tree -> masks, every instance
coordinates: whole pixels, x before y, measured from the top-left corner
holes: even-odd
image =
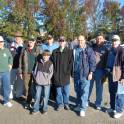
[[[44,8],[41,12],[44,16],[46,18],[45,23],[46,31],[47,29],[48,33],[52,34],[56,37],[60,37],[58,36],[62,35],[66,36],[69,40],[71,37],[71,39],[75,37],[75,35],[79,35],[82,31],[85,35],[86,29],[86,20],[84,14],[83,15],[84,11],[83,6],[79,7],[78,0],[49,0],[44,0]]]
[[[107,25],[109,29],[109,26],[111,26],[111,31],[117,31],[118,27],[119,20],[120,16],[120,6],[118,2],[117,1],[113,1],[112,0],[108,1],[105,1],[104,4],[103,15],[103,19],[105,23],[104,25]]]
[[[31,34],[34,35],[37,33],[36,30],[36,21],[34,16],[37,11],[38,11],[39,7],[39,0],[20,0],[22,1],[18,0],[13,0],[15,1],[9,0],[1,0],[1,1],[4,6],[1,9],[0,7],[1,13],[1,19],[3,23],[2,22],[2,27],[1,32],[2,32],[7,35],[11,35],[15,32],[18,31],[23,32],[24,36],[27,37]]]

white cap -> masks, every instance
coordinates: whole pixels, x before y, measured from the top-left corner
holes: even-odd
[[[0,37],[0,41],[4,41],[3,37],[1,35]]]
[[[112,38],[113,41],[120,41],[120,37],[117,35],[113,35]]]

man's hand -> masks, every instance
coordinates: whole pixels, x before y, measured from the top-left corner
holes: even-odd
[[[19,74],[20,78],[23,79],[23,75],[21,74]]]
[[[12,68],[12,65],[8,65],[9,69],[10,72]]]
[[[91,71],[88,76],[88,80],[92,80],[93,74]]]
[[[124,79],[121,79],[120,83],[124,84]]]

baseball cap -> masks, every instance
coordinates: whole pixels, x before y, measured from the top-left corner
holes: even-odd
[[[1,35],[0,37],[0,41],[4,41],[3,37]]]
[[[36,40],[34,36],[32,35],[28,37],[28,41],[35,41]]]
[[[120,37],[117,35],[113,35],[112,37],[112,41],[120,41]]]

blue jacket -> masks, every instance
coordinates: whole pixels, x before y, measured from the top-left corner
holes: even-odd
[[[95,54],[92,48],[88,46],[86,46],[86,48],[84,50],[78,47],[74,49],[73,54],[74,52],[74,74],[78,74],[80,75],[80,79],[82,79],[82,77],[86,77],[87,79],[87,77],[90,72],[94,72],[96,67]]]
[[[111,48],[108,52],[107,60],[107,64],[106,65],[107,69],[110,69],[111,72],[113,68],[116,55],[116,52],[117,50],[113,48]]]
[[[105,43],[99,46],[96,44],[92,46],[95,53],[96,67],[96,69],[104,69],[106,66],[106,58],[107,60],[106,53],[108,52],[109,48]]]
[[[52,55],[53,50],[57,49],[59,46],[59,44],[55,42],[51,45],[50,46],[47,42],[47,44],[43,44],[41,47],[41,50],[45,51],[43,50],[49,50],[51,53]]]

